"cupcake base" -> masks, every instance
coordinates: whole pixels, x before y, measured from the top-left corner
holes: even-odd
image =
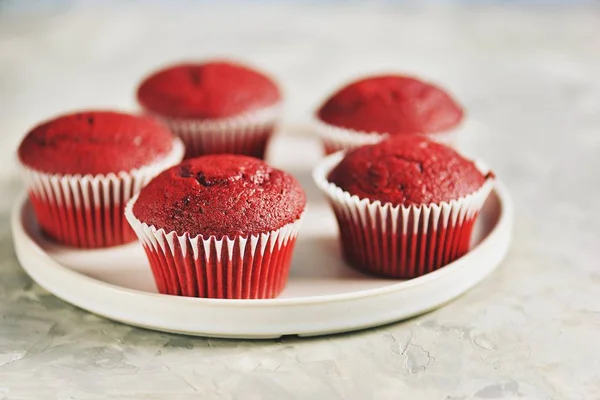
[[[275,131],[280,111],[280,106],[275,106],[236,117],[211,120],[179,119],[160,116],[156,116],[168,125],[172,132],[183,140],[186,148],[186,159],[208,154],[219,154],[226,153],[247,155],[263,159],[270,139]]]
[[[470,239],[473,225],[478,215],[476,212],[456,220],[454,225],[444,226],[444,219],[440,217],[440,210],[429,210],[425,208],[404,208],[395,216],[394,210],[382,208],[376,211],[372,217],[366,217],[364,223],[356,221],[347,215],[344,209],[333,205],[340,229],[342,249],[346,261],[360,271],[384,277],[406,279],[414,278],[436,270],[467,253],[470,247]],[[401,231],[394,230],[393,225],[407,227]]]
[[[65,245],[83,248],[93,248],[115,246],[135,240],[135,235],[124,218],[124,208],[128,200],[132,197],[152,178],[165,169],[178,163],[183,156],[184,149],[181,141],[176,140],[170,153],[155,163],[132,171],[115,174],[97,175],[67,175],[49,174],[23,167],[23,173],[35,214],[42,231],[51,238]]]
[[[213,236],[206,238],[202,236],[178,235],[174,232],[167,232],[141,222],[132,213],[135,198],[129,202],[125,212],[127,219],[141,241],[147,256],[159,293],[192,297],[231,299],[263,299],[276,297],[284,288],[287,281],[293,251],[302,218],[279,229],[258,235],[217,238]]]
[[[321,139],[323,143],[325,154],[329,155],[339,151],[343,151],[362,146],[377,143],[389,137],[389,134],[371,133],[355,131],[330,125],[317,119],[314,123],[316,133]],[[416,133],[428,138],[433,141],[447,145],[452,147],[456,147],[458,134],[460,130],[460,126],[458,128],[444,132],[432,133]]]
[[[433,271],[459,258],[469,250],[474,224],[485,201],[493,187],[493,179],[488,179],[478,191],[457,200],[436,204],[404,206],[394,206],[390,203],[372,202],[368,199],[361,199],[347,192],[327,181],[327,177],[332,168],[340,162],[343,157],[343,153],[337,153],[326,158],[315,170],[313,175],[317,185],[326,195],[335,213],[338,223],[343,254],[348,263],[361,271],[385,277],[407,279],[417,277]]]

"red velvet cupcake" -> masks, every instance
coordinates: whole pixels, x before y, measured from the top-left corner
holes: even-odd
[[[387,277],[398,278],[413,278],[440,268],[465,254],[469,249],[473,227],[479,213],[493,186],[493,175],[480,169],[472,162],[465,159],[449,147],[416,135],[407,135],[397,137],[349,151],[346,155],[339,153],[327,157],[314,171],[314,179],[332,205],[339,224],[343,253],[348,262],[359,270]]]
[[[452,144],[458,128],[463,118],[463,109],[445,91],[433,85],[411,77],[396,75],[384,75],[366,78],[349,84],[331,96],[320,108],[317,112],[316,128],[323,141],[327,154],[363,145],[376,143],[389,136],[399,136],[409,134],[421,134],[441,143]]]
[[[292,176],[269,166],[261,160],[241,155],[208,155],[188,160],[163,172],[148,184],[127,206],[126,216],[144,246],[160,293],[193,297],[241,299],[274,298],[282,291],[286,283],[292,254],[306,202],[304,191]]]
[[[171,135],[167,127],[149,118],[108,111],[88,111],[62,116],[39,125],[27,134],[17,152],[23,168],[30,199],[42,230],[49,236],[59,242],[72,246],[86,248],[104,247],[122,244],[136,239],[134,233],[124,220],[124,207],[128,200],[153,177],[163,170],[181,161],[184,151],[182,143]]]
[[[281,107],[281,94],[276,84],[268,77],[257,71],[242,65],[223,61],[214,61],[203,63],[190,63],[172,66],[154,73],[143,81],[137,91],[138,101],[145,111],[159,117],[167,123],[175,134],[182,138],[186,146],[186,158],[207,154],[224,153],[244,154],[256,157],[263,158],[269,140],[274,131]]]

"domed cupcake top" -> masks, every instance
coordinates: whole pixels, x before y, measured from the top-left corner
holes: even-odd
[[[488,177],[483,175],[477,168],[473,162],[466,159],[450,148],[416,135],[394,137],[374,145],[366,146],[350,151],[344,158],[329,174],[328,180],[353,195],[371,200],[398,205],[428,204],[432,203],[449,202],[473,193],[480,189]]]
[[[206,119],[214,119],[230,117],[276,105],[281,99],[279,89],[271,79],[259,72],[239,64],[222,61],[215,61],[203,63],[190,63],[177,65],[158,71],[142,82],[138,89],[137,95],[139,103],[145,108],[150,111],[163,116],[175,118]]]
[[[39,171],[54,174],[103,174],[125,172],[145,166],[166,156],[171,150],[173,145],[173,138],[170,132],[165,126],[151,118],[109,111],[86,111],[62,116],[39,125],[29,132],[20,144],[17,154],[24,165]]]
[[[220,239],[224,236],[251,235],[278,229],[297,220],[305,208],[306,200],[304,192],[294,177],[287,173],[273,168],[261,160],[246,156],[224,154],[226,155],[209,155],[187,160],[182,163],[163,172],[142,189],[132,211],[137,219],[158,229],[163,228],[166,232],[175,231],[179,236],[188,233],[193,237],[199,235],[206,237],[213,235]]]
[[[331,96],[317,112],[319,119],[328,124],[356,131],[368,133],[388,133],[392,135],[410,133],[435,133],[451,129],[457,126],[463,118],[463,109],[445,91],[433,85],[411,77],[396,75],[386,75],[365,78],[350,84]]]

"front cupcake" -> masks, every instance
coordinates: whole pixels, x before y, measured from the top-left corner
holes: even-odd
[[[292,253],[306,204],[305,194],[297,181],[288,173],[272,168],[261,160],[241,155],[209,155],[187,160],[157,176],[127,206],[126,217],[136,232],[145,249],[160,293],[194,297],[238,299],[274,298],[281,292],[286,284]]]
[[[350,264],[361,271],[392,278],[413,278],[435,270],[462,256],[469,250],[472,231],[478,215],[493,186],[493,174],[481,171],[473,162],[465,159],[449,147],[428,140],[419,136],[402,136],[349,151],[346,155],[337,153],[326,158],[314,171],[314,178],[318,186],[325,194],[333,207],[339,225],[343,252],[346,259]]]
[[[224,153],[243,154],[263,158],[268,142],[274,131],[281,110],[281,94],[276,84],[267,76],[257,71],[242,65],[223,61],[191,63],[172,66],[154,73],[143,81],[137,91],[138,101],[145,111],[164,120],[175,134],[182,138],[186,147],[186,158],[207,154]]]
[[[90,248],[113,246],[134,240],[135,236],[123,217],[125,203],[159,172],[180,162],[184,152],[183,146],[179,140],[173,138],[167,127],[149,118],[108,111],[88,111],[62,116],[39,125],[26,135],[18,150],[18,156],[23,169],[30,200],[41,228],[47,235],[61,243],[75,247]]]
[[[463,111],[460,105],[444,90],[431,84],[414,78],[400,75],[384,75],[369,77],[349,84],[331,96],[318,110],[316,116],[316,129],[323,142],[327,154],[368,144],[376,143],[387,137],[414,134],[424,135],[433,140],[447,144],[453,144],[459,127],[463,118]]]

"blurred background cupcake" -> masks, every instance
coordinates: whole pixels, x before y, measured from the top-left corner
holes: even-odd
[[[24,179],[38,222],[45,233],[60,243],[72,246],[88,248],[114,246],[134,240],[135,235],[124,219],[124,207],[128,200],[135,194],[154,176],[163,170],[182,161],[184,150],[181,141],[173,137],[167,127],[148,117],[142,117],[110,111],[87,111],[62,116],[39,125],[29,132],[20,144],[18,155],[24,174]]]
[[[137,93],[138,102],[147,113],[155,115],[167,123],[171,130],[184,141],[186,148],[186,158],[207,154],[222,153],[242,154],[263,158],[270,138],[274,132],[281,110],[282,96],[276,83],[264,74],[249,67],[236,63],[224,61],[209,61],[202,63],[188,63],[171,66],[156,72],[145,79],[139,86]]]
[[[469,250],[472,231],[477,217],[493,186],[493,174],[482,171],[472,162],[462,157],[451,148],[416,135],[400,135],[373,145],[364,146],[350,151],[346,154],[336,153],[324,159],[314,172],[315,183],[326,195],[334,210],[338,222],[343,253],[348,263],[361,271],[392,278],[413,278],[435,270],[462,256]]]
[[[363,145],[376,143],[387,137],[414,134],[424,135],[433,140],[447,144],[454,144],[457,131],[463,119],[463,109],[449,94],[439,87],[412,77],[400,75],[379,75],[365,78],[348,84],[328,98],[316,112],[315,129],[323,142],[326,154]]]
[[[261,160],[241,155],[209,155],[188,160],[162,173],[149,183],[127,206],[126,216],[142,242],[160,293],[193,297],[240,299],[272,298],[277,296],[286,285],[293,250],[306,205],[306,196],[298,182],[288,173],[272,168]]]

